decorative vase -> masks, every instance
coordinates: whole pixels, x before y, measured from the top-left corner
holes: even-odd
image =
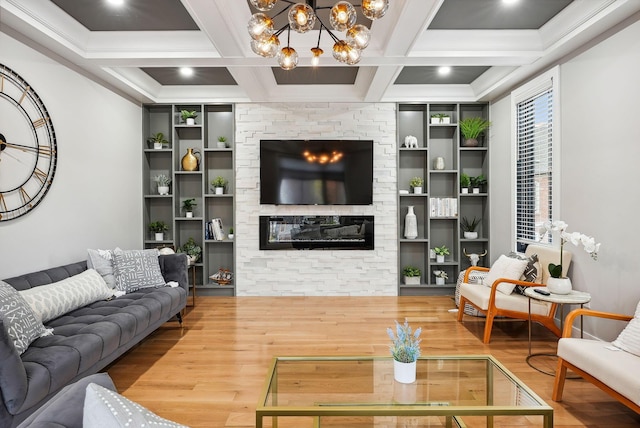
[[[422,192],[422,188],[421,186],[419,187],[413,187],[413,193],[416,194],[421,194]]]
[[[168,195],[169,193],[169,186],[160,186],[159,184],[158,189],[158,193],[161,195]]]
[[[162,241],[164,238],[164,233],[162,232],[157,232],[159,233],[155,233],[155,240],[158,241]]]
[[[444,170],[445,168],[445,162],[443,157],[437,157],[434,162],[434,168],[437,170]]]
[[[443,255],[436,255],[436,262],[439,263],[444,263],[445,259],[445,256]]]
[[[199,168],[199,157],[195,155],[199,155],[199,152],[194,150],[193,148],[188,148],[186,154],[182,158],[181,163],[183,171],[197,171]]]
[[[570,278],[566,277],[558,278],[549,277],[547,281],[547,285],[548,291],[554,294],[559,294],[564,295],[569,294],[572,290],[572,286]]]
[[[187,118],[186,120],[186,124],[190,126],[195,125],[195,118]]]
[[[414,212],[414,206],[408,206],[408,211],[405,217],[405,229],[404,234],[405,238],[410,239],[414,239],[418,237],[417,228],[417,220],[416,216]]]
[[[409,363],[405,363],[393,360],[394,366],[394,379],[398,382],[408,384],[415,382],[416,378],[417,361]]]
[[[463,231],[463,235],[465,239],[477,239],[478,237],[478,232],[465,231],[464,233]]]

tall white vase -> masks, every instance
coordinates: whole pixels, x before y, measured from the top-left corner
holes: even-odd
[[[417,230],[417,220],[416,216],[414,212],[414,206],[408,206],[408,211],[405,217],[405,227],[404,234],[405,238],[410,239],[414,239],[418,237]]]
[[[417,361],[409,363],[405,363],[393,360],[394,368],[394,379],[398,382],[408,384],[415,382],[416,376]]]

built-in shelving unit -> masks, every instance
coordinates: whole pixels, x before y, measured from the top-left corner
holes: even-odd
[[[460,133],[459,124],[460,119],[477,116],[488,120],[488,103],[438,103],[428,104],[416,103],[412,104],[399,104],[397,109],[398,151],[398,289],[398,295],[426,295],[453,294],[458,273],[471,265],[464,253],[488,253],[480,259],[480,265],[489,258],[489,197],[485,185],[479,193],[461,193],[460,176],[464,173],[471,177],[488,176],[489,166],[489,143],[487,133],[479,139],[479,145],[475,147],[466,147]],[[481,219],[477,229],[478,239],[465,239],[460,224],[462,217]],[[405,217],[411,205],[417,218],[418,237],[414,239],[405,238]],[[404,285],[402,271],[407,265],[419,268],[422,273],[419,285]],[[450,253],[441,264],[437,262],[433,249],[444,245],[448,247]],[[409,184],[412,177],[421,177],[424,181],[421,194],[414,194]],[[443,285],[436,285],[435,271],[445,271],[448,277]],[[406,136],[415,136],[419,147],[411,148],[405,146]],[[435,165],[438,158],[444,159],[444,169],[438,169]],[[448,116],[448,119],[431,118],[438,114]],[[442,208],[439,213],[434,207],[439,203]]]
[[[145,249],[166,246],[178,249],[191,237],[202,249],[202,256],[195,265],[195,275],[191,275],[200,294],[235,295],[235,283],[220,285],[209,278],[221,268],[235,272],[235,240],[228,239],[229,229],[235,226],[235,198],[234,113],[232,104],[209,105],[193,104],[156,104],[143,106],[143,167],[142,171],[144,215],[143,221],[144,243]],[[221,240],[212,239],[206,231],[207,223],[216,218],[221,218],[225,237]],[[163,241],[156,241],[153,234],[148,229],[149,223],[162,220],[170,227]],[[185,171],[182,167],[182,160],[189,148],[200,159],[198,169],[194,171]],[[172,179],[169,195],[159,195],[154,177],[163,173]],[[163,149],[154,149],[146,140],[161,131],[169,142]],[[215,194],[210,182],[218,176],[224,177],[228,182],[223,195]],[[197,116],[193,125],[185,124],[180,114],[182,110],[197,111]],[[182,209],[183,200],[195,198],[193,217],[187,217]],[[225,137],[226,143],[219,143],[219,137]]]

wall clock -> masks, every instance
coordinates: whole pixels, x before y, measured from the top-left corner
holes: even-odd
[[[56,169],[57,153],[56,138],[52,122],[45,106],[37,94],[26,81],[10,68],[0,64],[0,222],[8,221],[27,214],[41,202],[51,186]]]

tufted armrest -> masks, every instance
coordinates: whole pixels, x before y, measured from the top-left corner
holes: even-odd
[[[189,288],[188,277],[188,256],[184,253],[175,253],[177,254],[159,255],[159,262],[162,274],[166,282],[175,281],[188,292]]]

